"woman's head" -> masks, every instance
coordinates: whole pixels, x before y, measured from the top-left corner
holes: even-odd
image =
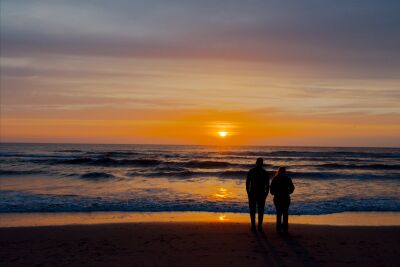
[[[286,175],[286,168],[284,167],[279,167],[275,175],[275,176]]]

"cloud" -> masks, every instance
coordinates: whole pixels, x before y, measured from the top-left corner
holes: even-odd
[[[399,1],[385,1],[381,4],[374,1],[345,1],[325,2],[308,0],[299,2],[279,1],[200,1],[119,1],[112,4],[108,1],[42,1],[29,2],[3,1],[2,36],[3,55],[10,56],[40,55],[44,54],[150,58],[199,58],[248,61],[259,61],[269,63],[300,64],[304,66],[317,68],[322,66],[326,68],[346,71],[375,73],[375,75],[392,75],[400,70],[400,57],[398,50],[400,43],[399,29],[400,19],[396,11],[400,8]]]

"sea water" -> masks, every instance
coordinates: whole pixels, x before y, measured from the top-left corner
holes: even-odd
[[[291,214],[304,215],[313,215],[343,212],[372,211],[400,212],[400,148],[335,148],[303,147],[227,147],[193,146],[137,145],[48,144],[10,144],[2,143],[0,147],[0,213],[41,212],[130,211],[137,212],[184,211],[233,212],[248,212],[248,207],[245,186],[247,171],[255,165],[256,158],[261,157],[265,160],[265,168],[272,176],[279,166],[286,166],[296,188],[292,196]],[[272,197],[267,197],[266,213],[273,213]]]

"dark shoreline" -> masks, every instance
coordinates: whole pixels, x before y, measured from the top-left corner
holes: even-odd
[[[400,226],[324,226],[292,224],[288,237],[275,233],[274,224],[267,223],[265,227],[265,235],[250,232],[248,223],[218,223],[208,222],[199,223],[187,222],[185,223],[131,223],[28,227],[0,228],[0,266],[7,266],[128,266],[278,266],[398,266],[400,249]]]

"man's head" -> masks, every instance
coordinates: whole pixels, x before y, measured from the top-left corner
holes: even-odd
[[[256,166],[258,167],[262,167],[263,165],[263,159],[261,158],[257,158],[256,162]]]

